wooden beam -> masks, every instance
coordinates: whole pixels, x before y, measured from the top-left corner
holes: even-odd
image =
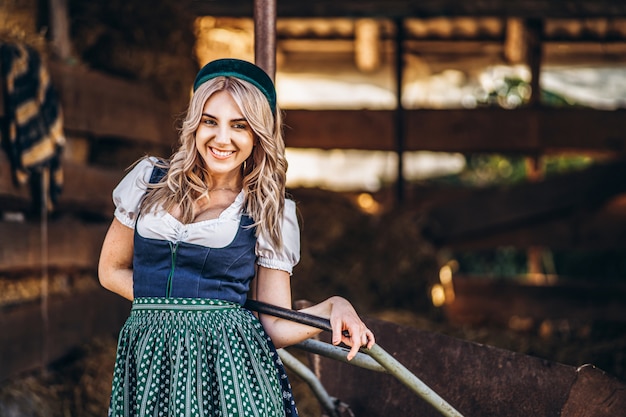
[[[44,267],[42,259],[47,259],[47,267],[70,270],[95,270],[97,267],[101,246],[108,227],[108,222],[98,223],[89,223],[76,220],[50,220],[48,223],[46,257],[42,256],[42,232],[40,223],[24,222],[0,222],[0,236],[4,237],[0,241],[0,268],[3,272],[33,270],[40,270]]]
[[[52,44],[55,54],[62,60],[66,60],[71,56],[72,50],[72,46],[70,34],[70,30],[68,10],[68,0],[48,0],[50,17],[49,17],[52,39]]]
[[[123,176],[125,171],[118,169],[114,170],[82,165],[65,161],[62,164],[64,176],[63,190],[56,208],[61,211],[68,213],[90,214],[102,218],[111,218],[114,209],[111,196],[111,192]],[[4,153],[0,153],[0,206],[3,210],[16,211],[29,209],[31,197],[28,185],[18,186],[13,183],[8,159]]]
[[[445,56],[454,57],[462,60],[472,56],[495,56],[499,54],[504,54],[511,57],[511,63],[522,59],[523,49],[518,41],[516,33],[503,42],[501,38],[449,39],[405,39],[405,47],[408,52],[415,53],[428,58]],[[607,57],[611,57],[611,62],[621,62],[620,58],[626,54],[626,42],[622,39],[614,41],[605,41],[581,39],[577,40],[542,40],[542,54],[546,62],[552,62],[557,59],[561,62],[579,62],[582,56],[588,61],[580,63],[587,64],[597,62],[607,62]],[[279,49],[284,52],[292,54],[302,53],[313,54],[344,54],[348,56],[355,52],[355,43],[353,39],[322,39],[321,38],[283,38],[278,41]],[[393,49],[393,41],[385,39],[380,39],[380,50],[390,56]],[[514,52],[514,48],[520,49]],[[465,65],[461,62],[457,65]]]
[[[487,250],[499,247],[512,247],[520,250],[534,246],[542,246],[556,250],[602,251],[607,250],[626,249],[626,193],[620,193],[595,207],[590,207],[586,202],[581,205],[572,205],[570,209],[555,215],[527,217],[514,224],[510,223],[505,227],[486,229],[463,238],[454,238],[450,236],[440,243],[440,246],[453,251],[468,251]],[[410,184],[407,188],[406,209],[414,213],[422,213],[424,221],[428,219],[428,214],[440,207],[464,206],[464,202],[478,197],[471,197],[476,193],[484,193],[484,190],[459,186],[444,186],[426,183]],[[390,205],[392,191],[389,187],[375,193],[376,200]],[[486,210],[493,204],[488,201],[499,192],[505,192],[503,187],[499,190],[493,189],[494,196],[484,198],[484,206]],[[484,217],[481,212],[477,221],[481,223]],[[470,217],[463,214],[464,219]]]
[[[530,153],[591,150],[598,151],[621,151],[626,149],[625,118],[626,112],[597,111],[586,109],[524,108],[514,110],[492,109],[458,110],[414,110],[407,115],[407,147],[413,150],[426,150],[450,152],[509,152]]]
[[[125,173],[123,170],[114,170],[66,163],[63,167],[65,172],[64,189],[59,199],[58,206],[59,211],[79,213],[90,213],[105,218],[112,218],[114,208],[111,194],[113,190]]]
[[[596,283],[558,282],[548,285],[535,285],[515,280],[511,277],[501,279],[466,276],[454,276],[453,283],[455,296],[453,301],[443,305],[446,316],[451,322],[458,324],[483,324],[487,323],[507,326],[513,316],[538,322],[547,319],[566,319],[576,321],[605,322],[626,321],[626,289],[613,285],[604,285],[600,282]]]
[[[406,110],[406,151],[422,150],[448,152],[483,152],[526,153],[575,151],[624,152],[626,148],[626,110],[600,111],[589,109],[526,108],[513,110],[490,108],[477,109],[431,110]],[[287,110],[285,127],[286,146],[300,148],[385,150],[394,151],[393,110]]]
[[[496,231],[486,231],[468,238],[447,240],[443,245],[445,249],[463,251],[488,250],[499,247],[511,247],[519,249],[525,249],[538,246],[548,248],[552,250],[573,250],[594,251],[626,249],[626,215],[611,212],[610,208],[604,207],[596,211],[589,212],[582,210],[545,220],[530,220],[517,226],[513,225]]]
[[[544,61],[554,65],[566,65],[579,64],[583,65],[600,64],[604,65],[608,62],[624,62],[624,57],[626,57],[626,43],[622,40],[614,42],[597,42],[590,41],[572,42],[548,41],[543,43],[543,49]]]
[[[530,18],[581,18],[626,16],[626,3],[612,0],[501,0],[474,2],[462,0],[436,0],[422,1],[390,0],[373,1],[353,0],[320,0],[314,1],[286,0],[277,2],[277,16],[282,17],[372,17],[399,18],[447,16],[523,17]],[[212,1],[192,0],[190,8],[196,15],[242,17],[252,17],[253,13],[252,2],[248,0]]]
[[[285,120],[285,130],[286,146],[291,147],[304,148],[339,149],[388,150],[395,150],[393,130],[393,111],[351,110],[338,111],[334,110],[287,110]]]
[[[51,78],[60,96],[64,115],[64,129],[77,134],[84,134],[90,137],[101,137],[124,138],[146,143],[167,146],[171,146],[176,140],[175,119],[167,103],[155,96],[147,86],[116,78],[80,67],[51,62],[50,67]]]
[[[445,245],[482,239],[487,236],[509,231],[518,227],[522,227],[570,215],[582,211],[593,212],[612,198],[626,192],[626,161],[617,161],[612,163],[596,165],[581,171],[548,178],[544,181],[525,183],[513,186],[494,187],[472,191],[467,197],[449,201],[431,209],[428,214],[425,235],[438,245]]]

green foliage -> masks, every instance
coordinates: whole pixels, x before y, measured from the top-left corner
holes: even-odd
[[[470,186],[484,186],[509,185],[523,182],[528,180],[527,166],[528,158],[520,155],[482,154],[471,154],[466,157],[466,167],[456,178],[448,177],[446,182]],[[541,169],[546,177],[584,169],[590,166],[595,161],[591,157],[580,155],[548,155],[540,158]]]
[[[526,257],[526,253],[511,247],[500,247],[493,250],[489,250],[459,253],[456,257],[459,265],[459,273],[464,274],[499,278],[514,277],[527,273]]]
[[[472,154],[467,157],[467,162],[465,170],[460,174],[461,183],[473,186],[483,186],[499,184],[511,184],[523,181],[526,177],[524,158],[520,156],[506,156],[495,154]]]
[[[489,107],[493,106],[497,106],[510,109],[519,107],[527,103],[531,95],[531,88],[528,82],[526,82],[518,78],[504,77],[504,78],[495,82],[493,86],[483,97],[479,97],[477,104],[480,106],[485,106]]]

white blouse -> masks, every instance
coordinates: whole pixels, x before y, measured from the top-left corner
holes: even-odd
[[[238,229],[243,210],[244,192],[240,192],[233,203],[220,214],[219,218],[184,224],[164,210],[142,214],[138,222],[136,221],[140,203],[146,191],[156,157],[140,161],[120,182],[112,192],[115,208],[115,218],[126,226],[134,229],[137,222],[137,231],[142,237],[177,242],[184,242],[214,248],[223,248],[233,241]],[[281,250],[277,250],[270,244],[270,240],[262,234],[258,237],[255,250],[258,265],[268,268],[282,270],[292,274],[294,266],[300,261],[300,232],[296,214],[296,206],[294,200],[286,199],[285,203],[282,228],[283,246]]]

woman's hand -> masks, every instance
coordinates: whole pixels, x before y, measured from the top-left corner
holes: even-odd
[[[351,347],[347,359],[350,360],[354,358],[358,352],[360,347],[365,346],[369,349],[374,345],[375,341],[374,334],[367,327],[359,317],[351,303],[341,297],[336,296],[329,299],[331,303],[330,320],[332,328],[332,344],[337,345],[342,342]]]
[[[342,342],[351,347],[347,359],[351,361],[356,355],[360,347],[365,346],[370,349],[375,343],[375,337],[359,317],[351,303],[343,297],[333,296],[319,303],[300,310],[302,312],[329,319],[332,329],[332,342],[335,346]],[[251,298],[266,303],[289,309],[291,308],[291,296],[290,277],[287,272],[259,266],[257,276],[251,285]],[[265,314],[261,314],[260,319],[266,331],[277,348],[289,346],[315,336],[322,331],[318,328],[275,317]]]

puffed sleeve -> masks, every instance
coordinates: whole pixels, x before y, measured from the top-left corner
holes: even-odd
[[[282,228],[283,245],[282,249],[277,250],[271,245],[269,240],[262,235],[258,237],[256,251],[258,265],[268,268],[282,270],[288,272],[291,276],[294,266],[300,261],[300,231],[297,219],[296,206],[294,200],[286,199],[284,209]]]
[[[113,202],[115,206],[115,210],[114,214],[116,219],[129,228],[134,228],[140,203],[146,191],[149,180],[152,172],[154,159],[150,158],[146,158],[137,163],[123,178],[112,192]]]

